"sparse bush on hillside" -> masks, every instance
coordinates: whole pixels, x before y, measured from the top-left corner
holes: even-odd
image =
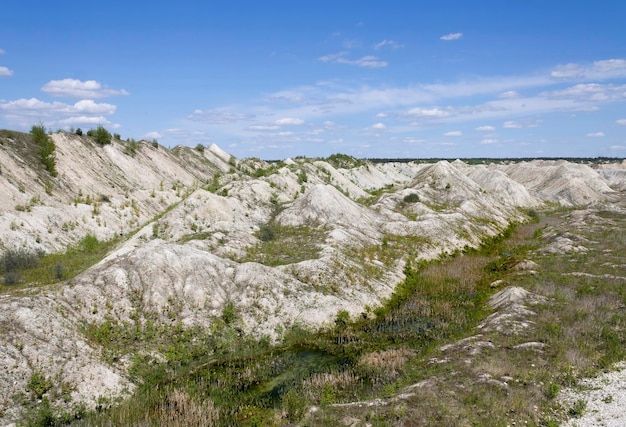
[[[275,229],[270,225],[264,225],[260,227],[258,234],[259,239],[264,242],[268,242],[274,240],[276,236]]]
[[[224,321],[226,325],[231,325],[238,317],[238,313],[236,308],[233,302],[231,301],[230,301],[224,306],[221,317],[223,321]]]
[[[4,273],[24,269],[31,268],[37,266],[41,257],[41,254],[36,252],[24,249],[10,249],[4,253],[0,259],[0,268]]]
[[[84,252],[91,253],[95,252],[98,248],[100,244],[99,240],[98,239],[95,235],[91,234],[87,234],[79,243],[81,248]]]
[[[195,148],[196,150],[200,152],[204,152],[205,148],[203,144],[197,144]]]
[[[75,131],[75,134],[79,136],[82,136],[83,134],[83,132],[81,128],[77,128]]]
[[[416,193],[412,193],[407,195],[403,198],[403,201],[406,203],[415,203],[420,201],[419,197]]]
[[[104,127],[100,125],[95,129],[90,129],[87,133],[87,135],[93,138],[95,142],[102,146],[106,145],[111,143],[112,135]]]
[[[41,257],[41,253],[31,251],[24,249],[12,249],[5,252],[0,258],[0,271],[3,274],[2,281],[5,286],[10,286],[15,285],[21,281],[22,277],[20,271],[38,266]]]
[[[123,150],[124,154],[128,155],[132,157],[135,157],[139,148],[139,144],[134,138],[130,138],[132,139],[129,139]]]
[[[38,145],[39,149],[38,149],[41,160],[42,163],[51,176],[57,176],[56,166],[55,147],[54,141],[51,138],[46,132],[46,130],[42,123],[37,125],[33,125],[30,132],[33,138],[34,142]]]

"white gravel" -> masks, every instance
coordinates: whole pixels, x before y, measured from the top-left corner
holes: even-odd
[[[626,426],[626,362],[620,362],[614,366],[614,370],[603,374],[595,378],[583,379],[575,388],[563,390],[559,398],[564,408],[571,408],[577,401],[582,400],[586,402],[586,408],[581,417],[570,419],[562,425],[569,427],[584,427],[595,426],[618,427]]]

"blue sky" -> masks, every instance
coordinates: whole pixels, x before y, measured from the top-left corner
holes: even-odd
[[[103,3],[68,1],[59,2],[23,0],[4,7],[0,17],[0,128],[26,130],[39,121],[52,129],[93,128],[100,124],[126,138],[154,138],[167,147],[215,143],[238,157],[280,159],[301,155],[317,157],[341,152],[359,157],[535,157],[626,156],[626,2],[518,1],[349,1],[185,2],[108,1]]]

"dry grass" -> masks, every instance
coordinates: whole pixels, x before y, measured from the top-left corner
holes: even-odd
[[[372,352],[361,356],[357,363],[357,366],[360,372],[364,372],[372,381],[374,385],[389,382],[398,377],[407,361],[415,355],[415,351],[404,348],[399,349],[391,349],[382,351]]]
[[[158,405],[155,409],[153,417],[146,421],[156,420],[159,425],[173,427],[207,427],[217,425],[219,421],[219,411],[210,399],[204,400],[193,398],[187,393],[179,389],[175,389],[167,395],[165,400]]]

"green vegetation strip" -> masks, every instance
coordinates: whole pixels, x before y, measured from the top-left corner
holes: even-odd
[[[69,248],[64,253],[45,254],[26,249],[8,250],[0,258],[0,272],[3,278],[3,283],[0,287],[0,291],[11,291],[25,287],[47,285],[71,278],[100,261],[119,241],[118,239],[107,241],[99,241],[94,235],[88,234],[76,245]]]

